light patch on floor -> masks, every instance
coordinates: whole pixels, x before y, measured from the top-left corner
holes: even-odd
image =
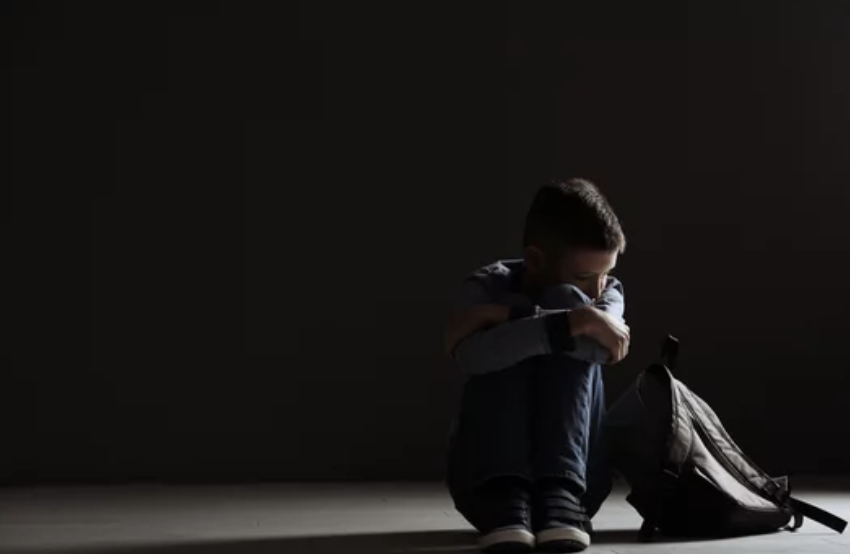
[[[455,510],[441,484],[381,484],[269,484],[204,487],[153,486],[38,488],[0,490],[0,553],[5,554],[387,554],[454,554],[475,552],[475,534]],[[809,520],[797,533],[781,532],[765,536],[713,541],[639,543],[636,536],[641,519],[624,500],[624,490],[613,493],[594,522],[598,531],[590,552],[605,553],[763,554],[796,553],[850,554],[850,530],[842,536]],[[844,485],[795,491],[798,497],[850,518],[850,490]]]

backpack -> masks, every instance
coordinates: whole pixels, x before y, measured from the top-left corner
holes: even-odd
[[[634,384],[609,409],[606,433],[610,440],[612,464],[632,488],[626,499],[644,519],[639,536],[647,540],[657,531],[672,537],[728,537],[772,532],[784,528],[797,530],[806,516],[842,534],[848,522],[836,516],[791,496],[788,477],[770,477],[750,460],[733,441],[712,409],[700,398],[674,377],[671,371],[675,366],[679,343],[672,335],[663,344],[661,360],[641,373]]]

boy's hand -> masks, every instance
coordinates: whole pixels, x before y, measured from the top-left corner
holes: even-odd
[[[455,315],[450,321],[447,327],[444,342],[444,347],[447,354],[451,355],[457,345],[463,340],[474,333],[508,320],[510,312],[510,307],[493,304],[480,304]]]
[[[570,312],[570,324],[574,335],[585,335],[597,341],[611,353],[609,364],[616,364],[627,356],[630,342],[630,329],[623,321],[593,306],[586,306]]]

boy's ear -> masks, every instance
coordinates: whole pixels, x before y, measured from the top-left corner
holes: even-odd
[[[531,271],[538,274],[543,273],[546,267],[546,259],[545,255],[541,249],[535,246],[527,246],[524,251],[524,262],[527,268]]]

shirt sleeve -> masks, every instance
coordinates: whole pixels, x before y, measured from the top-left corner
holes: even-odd
[[[594,305],[598,308],[624,321],[625,306],[624,288],[621,282],[613,277],[609,277],[606,287],[603,293]]]
[[[573,348],[569,325],[568,310],[550,310],[544,311],[530,304],[518,302],[511,305],[511,317],[509,321],[488,329],[474,333],[460,342],[452,353],[453,358],[468,375],[478,375],[497,371],[511,367],[530,357],[564,351]],[[459,308],[468,308],[474,305],[493,301],[483,286],[475,280],[469,280],[464,283],[458,303]]]
[[[609,277],[606,287],[602,294],[592,305],[597,308],[623,321],[625,309],[624,291],[622,283],[613,277]],[[610,351],[595,340],[586,336],[574,337],[574,349],[566,354],[571,357],[591,363],[606,364],[610,359]],[[584,297],[584,302],[591,303],[590,298]]]
[[[530,357],[558,353],[589,363],[604,364],[610,360],[610,351],[593,339],[584,335],[572,336],[569,324],[569,312],[592,301],[576,289],[575,305],[559,309],[543,309],[520,296],[512,299],[509,321],[488,329],[474,333],[460,342],[452,353],[452,357],[468,375],[480,375],[509,368]],[[622,320],[625,308],[622,283],[610,276],[608,283],[599,299],[592,305]],[[465,282],[455,304],[458,309],[468,309],[475,305],[486,303],[496,303],[480,282],[470,279]]]

